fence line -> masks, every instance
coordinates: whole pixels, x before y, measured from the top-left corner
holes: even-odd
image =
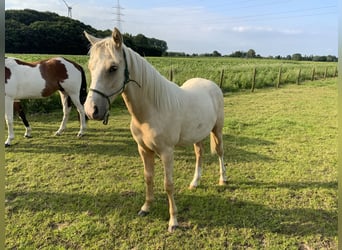
[[[310,76],[309,78],[305,77],[305,76],[301,67],[300,66],[296,74],[295,79],[293,82],[286,82],[286,80],[288,80],[283,78],[285,72],[282,66],[281,65],[278,69],[276,80],[274,84],[274,88],[278,88],[283,84],[289,84],[293,83],[298,85],[302,82],[307,80],[311,80],[312,81],[322,79],[333,78],[337,77],[338,73],[338,68],[336,67],[333,68],[333,72],[332,74],[329,74],[329,70],[333,67],[325,67],[324,72],[319,72],[314,66],[311,70]],[[257,68],[259,67],[254,66],[252,69],[251,80],[250,85],[251,83],[251,87],[250,89],[253,93],[255,89],[257,84],[257,78],[258,72]],[[219,72],[219,79],[218,84],[221,89],[224,89],[225,77],[225,73],[230,71],[229,70],[221,69]],[[174,81],[175,77],[175,70],[171,65],[169,72],[169,79],[170,81]],[[286,77],[289,78],[289,76]]]

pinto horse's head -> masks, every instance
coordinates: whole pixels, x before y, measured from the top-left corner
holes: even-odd
[[[127,71],[127,65],[125,53],[123,46],[123,40],[120,31],[115,27],[111,35],[113,36],[102,39],[92,36],[85,32],[86,37],[92,45],[89,53],[90,57],[88,65],[91,76],[91,81],[90,90],[84,105],[87,116],[91,119],[100,120],[104,120],[105,123],[108,118],[108,113],[111,104],[118,95],[122,93],[128,80]]]

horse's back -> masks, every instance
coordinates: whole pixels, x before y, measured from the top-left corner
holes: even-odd
[[[82,78],[82,67],[77,64],[62,57],[55,57],[52,58],[32,63],[25,62],[15,58],[6,58],[5,62],[6,74],[6,86],[5,90],[7,95],[17,99],[22,99],[41,98],[49,96],[57,90],[64,90],[69,94],[77,95],[81,88]]]
[[[193,96],[201,102],[212,101],[216,109],[216,111],[223,110],[223,94],[221,90],[218,86],[217,84],[212,81],[202,78],[194,78],[187,80],[181,87],[191,100],[191,96]]]
[[[189,92],[199,94],[203,93],[204,94],[208,94],[216,98],[223,98],[222,92],[221,90],[216,83],[207,79],[201,78],[193,78],[188,80],[180,87],[187,92]]]

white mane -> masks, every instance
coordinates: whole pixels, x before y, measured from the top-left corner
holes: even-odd
[[[166,111],[172,108],[181,108],[183,103],[183,99],[181,97],[181,90],[178,85],[168,80],[163,76],[148,62],[142,57],[132,50],[123,45],[123,49],[127,52],[126,53],[128,64],[128,69],[130,74],[130,78],[138,82],[139,85],[141,85],[143,95],[147,98],[153,101],[158,110],[162,110]]]

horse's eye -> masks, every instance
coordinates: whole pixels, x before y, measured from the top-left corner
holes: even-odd
[[[114,65],[112,65],[109,69],[110,74],[111,73],[116,71],[118,67]]]

